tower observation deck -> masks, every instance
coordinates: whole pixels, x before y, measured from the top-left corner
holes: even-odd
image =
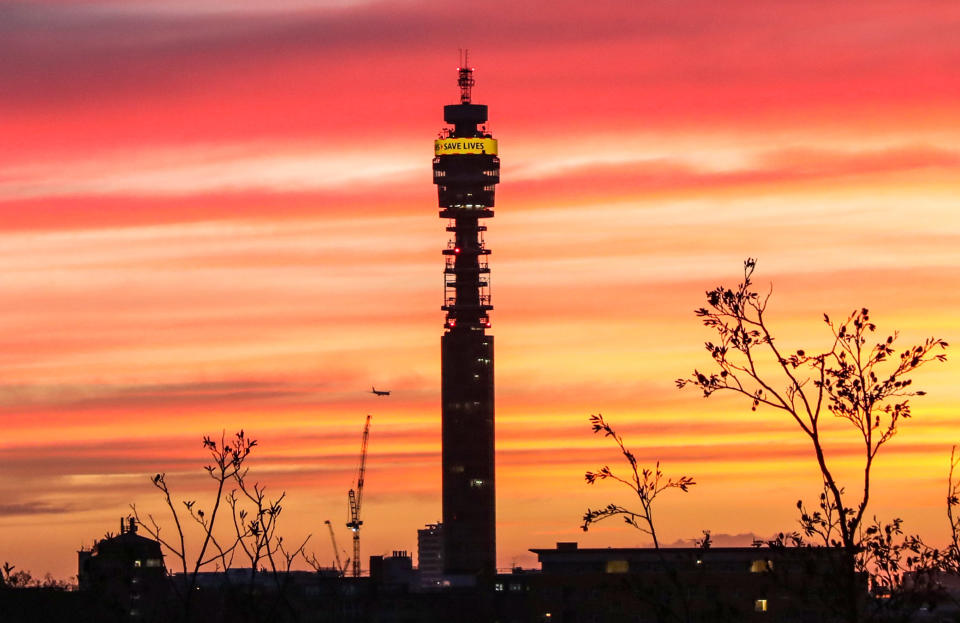
[[[491,325],[490,271],[484,237],[486,226],[478,223],[493,216],[495,186],[499,181],[499,161],[496,139],[486,130],[487,106],[472,103],[473,68],[459,67],[460,103],[444,106],[444,121],[452,127],[444,129],[435,144],[433,179],[438,188],[440,217],[449,220],[446,229],[451,235],[444,251],[444,291],[445,331],[441,338],[442,364],[442,432],[444,573],[492,577],[496,570],[496,529],[494,463],[494,337],[485,332]]]

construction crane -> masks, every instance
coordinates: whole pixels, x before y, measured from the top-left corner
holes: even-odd
[[[364,483],[365,467],[370,424],[372,416],[368,414],[366,418],[365,425],[363,430],[360,461],[356,483],[356,489],[351,488],[348,493],[348,501],[350,521],[345,525],[353,531],[353,545],[352,574],[354,578],[360,576],[360,528],[363,523],[360,519],[360,515]]]
[[[344,563],[341,562],[340,551],[335,538],[335,534],[330,520],[325,520],[325,523],[328,527],[335,558],[336,570],[342,577],[345,573],[346,565],[350,563],[349,559]]]

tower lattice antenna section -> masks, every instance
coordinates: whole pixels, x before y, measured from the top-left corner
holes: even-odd
[[[473,68],[469,66],[469,50],[465,50],[461,49],[460,54],[460,65],[458,68],[458,85],[460,89],[460,98],[461,104],[471,104],[472,88],[475,84],[475,80],[473,76]]]

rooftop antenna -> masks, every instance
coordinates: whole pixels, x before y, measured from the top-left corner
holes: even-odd
[[[460,88],[460,98],[461,104],[469,104],[471,101],[471,90],[475,83],[473,76],[473,70],[469,65],[469,49],[460,49],[460,65],[458,68],[458,84]]]

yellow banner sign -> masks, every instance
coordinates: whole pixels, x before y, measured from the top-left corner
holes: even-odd
[[[446,138],[435,141],[435,155],[462,154],[484,154],[495,155],[498,153],[497,148],[497,140],[490,138]]]

